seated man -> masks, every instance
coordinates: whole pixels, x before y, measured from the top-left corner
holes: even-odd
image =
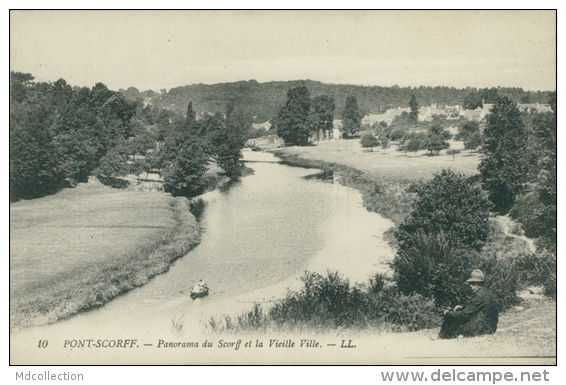
[[[468,337],[495,333],[498,321],[498,307],[495,298],[484,285],[484,275],[482,271],[478,270],[472,270],[471,278],[466,281],[471,287],[473,293],[467,304],[464,307],[460,306],[456,306],[453,311],[445,311],[444,316],[444,321],[438,337],[442,339],[456,338],[461,335]]]

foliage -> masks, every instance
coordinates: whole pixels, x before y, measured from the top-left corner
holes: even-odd
[[[227,176],[233,178],[240,177],[243,169],[243,163],[240,161],[243,156],[241,151],[244,146],[246,138],[246,134],[249,130],[251,126],[251,119],[240,110],[236,110],[233,104],[227,105],[226,119],[219,112],[213,116],[208,116],[200,121],[201,131],[206,132],[207,137],[207,141],[211,154],[217,162],[218,166],[222,168]]]
[[[283,138],[286,144],[303,145],[308,144],[310,131],[308,121],[310,106],[310,92],[306,86],[299,86],[289,90],[287,94],[287,100],[284,106],[280,108],[277,117],[272,120],[279,136]]]
[[[379,146],[380,142],[379,141],[374,135],[370,133],[367,133],[362,136],[360,143],[364,149],[369,147],[372,152],[373,147]]]
[[[407,295],[399,293],[394,290],[390,290],[381,294],[382,306],[385,311],[383,318],[386,322],[390,323],[396,326],[393,330],[404,331],[402,330],[415,331],[422,329],[434,328],[440,326],[441,318],[434,301],[426,298],[419,294],[411,294]]]
[[[357,99],[355,96],[347,96],[344,109],[342,112],[343,123],[344,129],[348,136],[352,136],[360,129],[361,125],[361,120],[363,116],[358,106]]]
[[[391,141],[388,136],[382,135],[380,139],[381,143],[381,147],[386,151],[390,144]]]
[[[508,98],[498,98],[487,118],[487,126],[484,133],[485,139],[485,157],[477,168],[485,179],[485,186],[489,193],[489,200],[494,203],[495,210],[501,213],[507,212],[512,206],[517,195],[522,192],[527,175],[526,149],[527,141],[527,133],[518,109]]]
[[[520,284],[519,275],[519,271],[515,263],[512,259],[508,259],[498,258],[496,254],[490,254],[482,261],[480,260],[476,267],[483,271],[486,277],[485,285],[492,293],[496,297],[500,312],[519,304],[519,299],[516,294]]]
[[[193,132],[187,130],[179,129],[168,134],[159,153],[159,163],[163,165],[160,174],[164,182],[164,190],[173,194],[182,196],[191,197],[202,193],[206,185],[205,181],[203,177],[207,169],[209,158],[205,141]]]
[[[438,121],[433,121],[433,123],[430,127],[428,133],[426,145],[426,149],[432,154],[434,150],[438,155],[441,150],[449,148],[449,144],[447,141],[452,136],[448,130],[444,130],[442,124]]]
[[[520,284],[524,285],[543,286],[545,294],[552,297],[556,297],[556,284],[557,266],[556,264],[557,260],[555,255],[546,251],[534,254],[532,253],[523,253],[515,256],[513,260],[514,266],[519,275],[518,277]]]
[[[288,331],[313,330],[324,328],[356,328],[379,327],[393,325],[393,330],[400,331],[408,330],[413,331],[425,328],[438,327],[440,323],[439,311],[434,307],[434,302],[419,295],[406,295],[397,292],[395,288],[389,287],[379,291],[364,291],[363,287],[352,286],[335,272],[327,272],[326,276],[317,273],[305,272],[302,278],[303,286],[299,291],[289,291],[284,299],[277,302],[265,313],[257,306],[234,319],[225,316],[223,322],[212,318],[207,326],[217,332],[231,331],[236,332],[255,330],[284,330]]]
[[[317,140],[320,140],[319,134],[322,130],[323,139],[326,139],[333,128],[334,112],[336,104],[333,97],[326,95],[322,95],[313,98],[311,102],[310,120],[312,125],[312,131],[316,132],[317,136]]]
[[[453,157],[453,161],[455,156],[455,155],[460,153],[462,151],[455,149],[451,149],[447,151],[446,150],[447,155],[452,155]]]
[[[483,138],[479,132],[476,133],[474,133],[468,137],[464,141],[464,145],[465,149],[469,149],[472,154],[475,149],[483,145]]]
[[[418,293],[428,298],[433,298],[439,307],[452,307],[463,302],[468,295],[467,288],[465,281],[468,277],[475,263],[477,256],[474,252],[463,249],[457,249],[453,238],[446,236],[444,232],[427,234],[421,231],[408,235],[411,239],[411,247],[400,246],[399,250],[393,262],[393,266],[395,273],[395,279],[400,291],[405,294]]]
[[[479,124],[477,121],[472,120],[468,120],[463,124],[459,126],[457,135],[456,135],[454,139],[457,140],[464,141],[464,142],[470,139],[474,134],[478,134],[480,133]]]
[[[128,161],[128,153],[125,151],[126,147],[122,145],[111,148],[102,158],[98,167],[94,170],[95,174],[99,175],[103,175],[109,177],[119,177],[124,176],[132,172],[132,168]]]
[[[176,87],[161,93],[150,90],[142,92],[133,88],[121,91],[129,101],[148,101],[152,108],[159,110],[168,108],[177,113],[184,113],[188,102],[192,100],[194,109],[198,111],[208,111],[209,113],[224,112],[226,103],[230,101],[237,102],[245,113],[255,117],[254,123],[262,123],[275,117],[280,107],[285,103],[287,90],[305,84],[311,92],[311,96],[328,95],[336,100],[336,111],[343,111],[345,104],[346,95],[356,96],[360,110],[365,113],[383,113],[389,108],[406,107],[413,94],[420,100],[434,100],[439,105],[463,105],[467,94],[480,91],[476,88],[433,87],[429,86],[413,87],[391,87],[330,84],[307,80],[260,83],[254,80],[209,85],[198,84]],[[526,91],[520,88],[510,88],[502,87],[497,89],[499,95],[506,96],[515,102],[528,95],[532,103],[546,103],[548,99],[548,91]],[[486,97],[486,104],[490,102]],[[479,101],[481,107],[481,95]]]
[[[399,243],[401,251],[414,247],[413,235],[421,231],[425,234],[438,234],[442,232],[455,243],[457,247],[471,248],[480,251],[487,238],[488,221],[490,205],[486,200],[480,184],[449,170],[443,170],[429,182],[421,185],[415,185],[413,188],[417,195],[410,214],[396,231],[395,236]]]
[[[463,105],[465,109],[474,110],[479,107],[483,107],[483,103],[491,104],[496,102],[496,101],[499,96],[497,88],[492,88],[490,89],[486,88],[484,89],[476,90],[472,91],[465,97]],[[516,99],[517,103],[520,99]]]
[[[10,106],[10,199],[31,198],[55,192],[63,185],[86,181],[88,176],[99,164],[108,151],[132,135],[131,121],[135,114],[137,104],[128,101],[119,93],[109,90],[103,83],[97,83],[92,89],[72,87],[62,79],[52,83],[34,83],[32,75],[12,72],[10,76],[12,92]]]
[[[406,144],[407,151],[411,152],[415,152],[415,156],[419,150],[426,149],[427,143],[427,135],[422,132],[416,133],[418,134],[412,133],[408,133],[405,137],[404,141]]]
[[[417,100],[415,94],[413,94],[409,103],[410,108],[411,112],[409,113],[409,117],[411,121],[416,122],[418,121],[418,115],[419,113]]]

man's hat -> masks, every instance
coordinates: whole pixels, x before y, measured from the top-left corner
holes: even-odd
[[[484,282],[485,280],[484,275],[482,271],[478,269],[476,269],[472,271],[471,276],[466,282],[470,283],[471,282]]]

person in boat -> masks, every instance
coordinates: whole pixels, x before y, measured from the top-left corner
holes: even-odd
[[[485,280],[483,272],[477,269],[472,271],[471,276],[467,281],[472,290],[472,295],[465,306],[456,306],[453,311],[444,311],[444,321],[440,330],[438,337],[444,339],[456,338],[460,336],[469,337],[495,333],[497,329],[498,319],[498,306],[495,298],[489,290],[484,286]]]

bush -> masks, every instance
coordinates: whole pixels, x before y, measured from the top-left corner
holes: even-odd
[[[543,286],[545,295],[555,298],[556,294],[556,279],[557,273],[556,256],[548,252],[544,251],[536,254],[528,253],[521,254],[513,261],[518,274],[519,284],[524,285]]]
[[[392,264],[395,272],[395,280],[401,292],[405,294],[418,293],[427,298],[433,298],[438,307],[451,307],[464,302],[468,295],[468,288],[465,282],[478,259],[477,253],[471,250],[457,249],[452,238],[447,236],[442,232],[438,234],[426,234],[419,230],[417,233],[412,235],[412,246],[400,249]]]
[[[544,221],[545,207],[540,201],[537,194],[534,191],[525,195],[517,197],[517,199],[514,205],[509,212],[510,217],[521,223],[527,237],[533,238],[535,237],[539,237],[544,227],[543,223]]]
[[[367,300],[359,288],[351,287],[348,281],[340,278],[338,272],[328,272],[326,277],[316,273],[305,272],[302,278],[304,286],[300,292],[289,292],[285,299],[277,303],[269,311],[270,318],[279,325],[289,322],[292,324],[303,323],[315,324],[319,326],[340,327],[350,327],[361,324],[365,318],[363,314]]]
[[[350,286],[348,280],[341,279],[337,272],[328,272],[326,276],[315,273],[306,272],[302,278],[304,287],[298,292],[288,292],[286,298],[278,302],[265,313],[257,304],[253,309],[235,318],[227,316],[220,320],[214,319],[209,320],[207,327],[214,332],[258,330],[268,331],[281,330],[291,331],[336,328],[378,327],[393,325],[393,331],[416,330],[440,326],[441,316],[433,301],[418,294],[404,295],[392,286],[385,288],[385,276],[377,273],[366,292],[357,286]]]
[[[379,146],[380,142],[374,135],[370,133],[367,133],[362,136],[360,143],[364,149],[369,147],[372,152],[373,147],[375,147]]]
[[[485,285],[495,297],[499,306],[499,311],[503,311],[517,305],[520,301],[516,294],[516,292],[519,287],[519,272],[515,261],[508,259],[499,259],[493,254],[482,261],[477,267],[484,272],[486,278]]]
[[[415,240],[414,236],[419,230],[427,234],[438,234],[442,231],[453,240],[456,247],[472,248],[478,251],[483,247],[488,235],[489,206],[486,202],[485,195],[480,184],[460,174],[456,174],[449,170],[443,170],[429,182],[421,185],[413,185],[411,191],[415,191],[417,195],[410,214],[399,227],[395,234],[400,246],[399,251],[412,247]]]
[[[440,326],[442,318],[439,311],[435,306],[435,301],[425,298],[419,294],[405,295],[401,293],[394,293],[384,298],[386,313],[383,320],[397,326],[393,329],[399,331],[406,329],[410,331],[416,331],[421,329],[434,328]]]

